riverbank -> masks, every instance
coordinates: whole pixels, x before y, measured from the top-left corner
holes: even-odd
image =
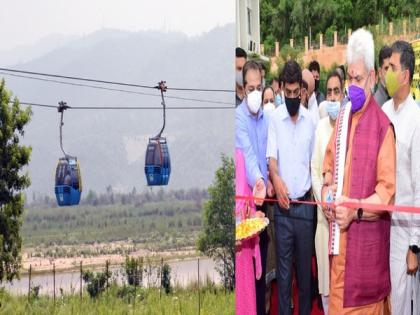
[[[30,266],[33,273],[39,274],[48,273],[52,271],[54,264],[56,272],[79,270],[81,261],[85,268],[93,269],[103,267],[108,260],[111,266],[120,265],[125,261],[126,255],[122,254],[108,254],[86,255],[80,255],[69,257],[59,257],[55,258],[50,256],[38,257],[31,255],[34,250],[30,248],[24,250],[22,257],[22,265],[21,274],[24,275],[28,274]],[[184,248],[162,251],[153,251],[145,249],[140,249],[130,252],[129,256],[134,257],[143,257],[145,263],[155,264],[161,261],[162,257],[166,261],[170,261],[172,262],[187,259],[195,259],[201,257],[194,247],[184,247]],[[124,246],[118,242],[113,243],[109,243],[90,245],[78,245],[81,246],[88,246],[92,249],[96,250],[105,246],[111,247]]]

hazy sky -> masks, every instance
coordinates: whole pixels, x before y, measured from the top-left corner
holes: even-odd
[[[156,30],[179,31],[192,36],[205,32],[219,25],[221,26],[227,23],[233,23],[235,19],[235,1],[231,0],[87,0],[0,0],[0,50],[9,50],[19,45],[31,44],[48,35],[55,34],[84,35],[103,28],[113,28],[134,31],[151,29]]]

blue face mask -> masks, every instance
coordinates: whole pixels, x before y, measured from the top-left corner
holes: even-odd
[[[280,94],[277,94],[275,97],[275,105],[278,106],[282,104],[283,102],[282,98],[281,98]]]
[[[340,110],[340,105],[341,105],[339,101],[326,101],[326,110],[329,116],[332,120],[336,120],[337,117]]]

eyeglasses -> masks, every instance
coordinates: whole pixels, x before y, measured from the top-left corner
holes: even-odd
[[[327,96],[337,95],[337,96],[341,95],[341,89],[337,87],[333,88],[327,88]]]

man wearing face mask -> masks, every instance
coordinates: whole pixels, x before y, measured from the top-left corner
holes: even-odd
[[[320,80],[320,67],[319,63],[315,60],[311,61],[308,68],[312,74],[315,81],[315,85],[314,88],[317,104],[321,104],[321,102],[325,100],[325,97],[323,93],[319,90]]]
[[[317,126],[319,119],[319,113],[317,100],[315,90],[315,86],[316,82],[314,79],[314,77],[310,71],[306,69],[305,68],[302,72],[302,77],[303,81],[307,83],[307,106],[306,106],[313,120],[315,126]]]
[[[274,214],[274,219],[276,243],[276,273],[278,288],[278,296],[279,314],[291,314],[291,299],[292,263],[295,262],[299,294],[299,314],[310,314],[311,306],[311,263],[313,248],[314,206],[295,203],[290,201],[307,201],[311,199],[310,163],[314,144],[314,134],[315,128],[308,110],[302,106],[300,97],[302,82],[302,74],[300,66],[296,61],[291,60],[285,63],[281,76],[285,98],[285,106],[278,107],[270,117],[266,155],[269,160],[269,172],[278,201],[275,205]]]
[[[410,92],[410,86],[412,82],[415,62],[414,52],[410,44],[404,41],[397,41],[391,46],[392,53],[389,60],[389,68],[385,78],[386,86],[389,94],[392,98],[384,104],[382,108],[394,125],[397,141],[397,187],[395,199],[395,203],[399,205],[409,205],[420,206],[420,110]],[[418,271],[419,265],[420,239],[420,214],[401,213],[397,212],[392,214],[391,229],[390,263],[391,271],[391,305],[393,314],[409,315],[411,314],[420,315],[420,276]],[[411,313],[411,299],[413,299],[413,313]]]
[[[340,110],[332,136],[327,146],[323,164],[324,182],[321,192],[323,201],[328,200],[327,196],[332,193],[334,202],[333,210],[323,209],[327,219],[331,219],[329,251],[331,255],[329,309],[329,314],[383,314],[386,300],[391,291],[389,257],[391,220],[388,211],[371,211],[360,206],[349,207],[344,203],[349,202],[357,204],[380,204],[387,205],[393,202],[395,191],[396,161],[395,136],[391,122],[376,102],[372,93],[374,85],[374,44],[372,34],[366,30],[360,29],[351,34],[346,53],[348,67],[349,97],[350,101]]]
[[[314,152],[312,157],[311,166],[312,190],[316,201],[321,201],[321,190],[323,182],[323,163],[325,151],[333,130],[341,105],[344,96],[343,91],[343,82],[339,73],[335,71],[328,75],[327,80],[327,100],[323,102],[328,116],[320,120],[316,129],[315,138],[315,145]],[[328,251],[329,231],[329,224],[327,219],[322,210],[322,206],[317,206],[317,223],[315,239],[315,244],[318,272],[318,288],[321,295],[324,313],[328,314],[329,278],[329,255]]]
[[[246,51],[239,47],[236,48],[235,70],[236,76],[235,81],[236,81],[235,85],[236,97],[236,106],[237,106],[242,103],[242,101],[244,97],[243,78],[242,71],[243,67],[247,60],[247,56]]]
[[[268,123],[268,115],[265,115],[262,106],[262,86],[261,65],[257,61],[251,60],[246,62],[243,68],[243,79],[245,96],[242,102],[236,109],[236,147],[242,150],[245,162],[246,177],[249,185],[254,191],[254,196],[261,198],[266,198],[266,191],[271,197],[273,189],[271,183],[268,179],[267,161],[265,155],[267,143]],[[261,276],[256,282],[256,296],[257,314],[265,314],[265,271],[267,251],[267,235],[265,230],[259,236],[259,245],[261,252],[261,266],[262,271]],[[263,204],[261,210],[266,209]]]
[[[374,96],[377,103],[381,106],[387,101],[391,98],[390,97],[386,89],[385,82],[385,76],[388,70],[389,66],[389,62],[392,52],[391,48],[389,46],[385,45],[381,49],[379,53],[379,71],[378,69],[379,79],[378,86]]]

